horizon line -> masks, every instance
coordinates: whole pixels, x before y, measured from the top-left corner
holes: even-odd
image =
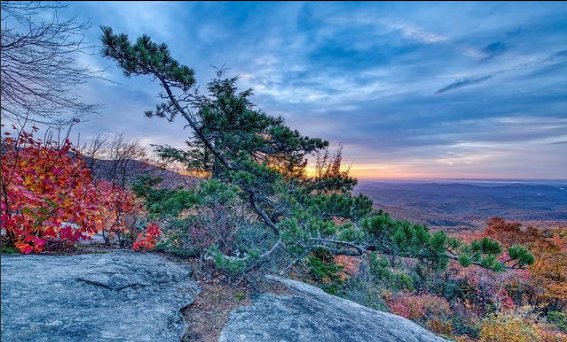
[[[356,179],[361,180],[391,181],[480,181],[490,181],[494,182],[498,181],[505,182],[535,181],[558,182],[567,182],[567,178],[563,179],[553,178],[476,178],[454,177],[426,177],[420,178],[402,177],[398,178],[382,177],[355,177]]]

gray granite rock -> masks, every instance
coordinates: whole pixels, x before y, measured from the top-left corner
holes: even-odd
[[[125,253],[92,254],[75,256],[1,256],[1,341],[6,342],[48,342],[141,341],[161,342],[180,341],[186,328],[180,310],[194,301],[201,289],[191,278],[191,270],[157,255],[123,252]]]
[[[237,308],[230,313],[228,321],[219,338],[219,342],[368,342],[372,341],[385,342],[441,342],[446,341],[414,323],[402,317],[395,315],[370,309],[347,300],[330,295],[315,287],[301,282],[271,276],[272,280],[286,284],[292,293],[285,295],[263,294],[254,299],[252,305]]]

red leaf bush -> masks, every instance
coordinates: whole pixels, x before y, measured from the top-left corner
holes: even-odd
[[[1,179],[2,226],[9,241],[23,253],[41,252],[48,242],[59,241],[71,243],[81,239],[87,239],[102,228],[103,216],[97,190],[93,183],[90,171],[73,148],[69,140],[65,140],[61,146],[39,140],[33,137],[34,128],[31,132],[21,131],[14,137],[7,131],[2,138]]]

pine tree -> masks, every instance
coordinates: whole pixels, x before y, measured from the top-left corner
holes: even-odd
[[[235,192],[246,207],[255,224],[261,225],[271,236],[272,245],[259,253],[250,248],[244,257],[216,250],[218,264],[233,262],[245,270],[250,270],[270,259],[277,250],[284,249],[295,262],[322,250],[335,255],[360,255],[375,251],[390,255],[414,258],[434,269],[444,269],[451,259],[458,260],[464,267],[473,264],[496,270],[504,269],[508,262],[515,262],[517,267],[529,263],[528,251],[517,246],[506,263],[496,260],[502,251],[499,244],[487,238],[467,245],[446,236],[443,232],[431,233],[427,227],[393,219],[383,212],[373,210],[371,200],[362,195],[355,196],[352,191],[357,182],[341,166],[341,150],[334,155],[328,155],[328,141],[304,136],[285,125],[283,118],[270,116],[255,107],[250,100],[252,89],[239,91],[237,85],[238,77],[225,77],[224,70],[219,70],[217,77],[207,84],[208,94],[203,95],[196,89],[194,71],[172,58],[167,45],[154,43],[147,35],[142,36],[133,44],[125,34],[115,34],[110,27],[102,27],[102,55],[118,63],[125,76],[147,76],[158,81],[163,90],[160,96],[163,101],[153,110],[145,112],[147,116],[164,118],[171,121],[180,116],[192,132],[187,140],[188,150],[181,150],[168,146],[158,147],[158,151],[163,158],[184,163],[189,169],[197,169],[215,181],[229,185],[231,193]],[[305,175],[308,155],[319,155],[315,177]],[[215,186],[206,188],[227,192],[227,188]]]

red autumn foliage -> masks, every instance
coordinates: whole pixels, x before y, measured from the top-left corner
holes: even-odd
[[[14,137],[7,131],[2,138],[1,179],[2,226],[9,241],[23,253],[40,252],[48,244],[56,241],[71,243],[81,239],[87,239],[102,228],[104,219],[101,204],[89,170],[67,139],[61,146],[39,140],[32,135],[38,129],[34,127],[31,132],[21,131]]]
[[[424,293],[422,294],[415,294],[399,296],[388,301],[388,305],[392,313],[396,314],[415,321],[427,320],[433,318],[445,317],[451,315],[451,309],[449,304],[445,298],[430,294]]]
[[[505,221],[504,219],[497,217],[493,217],[487,221],[487,225],[483,232],[483,236],[493,238],[505,246],[509,246],[517,244],[524,245],[532,247],[534,243],[540,242],[545,242],[544,237],[541,230],[531,226],[525,227],[519,222],[509,221]]]
[[[520,272],[516,272],[516,278],[510,281],[509,292],[515,291],[517,300],[535,306],[544,311],[564,309],[567,305],[567,229],[554,229],[542,230],[530,226],[524,227],[519,222],[508,222],[500,218],[492,218],[488,222],[483,234],[493,238],[506,246],[521,244],[530,248],[535,258],[534,264],[530,266],[523,276]]]
[[[137,215],[143,211],[143,206],[136,199],[132,192],[105,181],[94,182],[89,169],[69,140],[65,140],[62,145],[37,139],[33,136],[38,129],[34,127],[30,133],[22,130],[13,135],[9,132],[4,132],[2,139],[1,180],[1,224],[9,244],[13,245],[24,254],[40,252],[50,244],[62,243],[71,244],[81,239],[90,239],[91,235],[102,231],[107,243],[116,235],[122,245],[124,234],[133,229]],[[150,225],[150,231],[139,233],[136,249],[152,249],[155,245],[155,238],[161,234],[157,226]]]
[[[150,223],[146,229],[138,234],[137,238],[132,247],[135,251],[144,250],[151,250],[155,248],[157,241],[157,239],[161,236],[162,232],[159,228],[158,223]]]
[[[135,195],[131,192],[107,181],[98,181],[96,185],[104,211],[105,221],[102,232],[106,243],[109,243],[114,237],[118,237],[118,242],[122,245],[124,242],[124,234],[133,232],[137,216],[143,212],[143,204],[136,199]]]

